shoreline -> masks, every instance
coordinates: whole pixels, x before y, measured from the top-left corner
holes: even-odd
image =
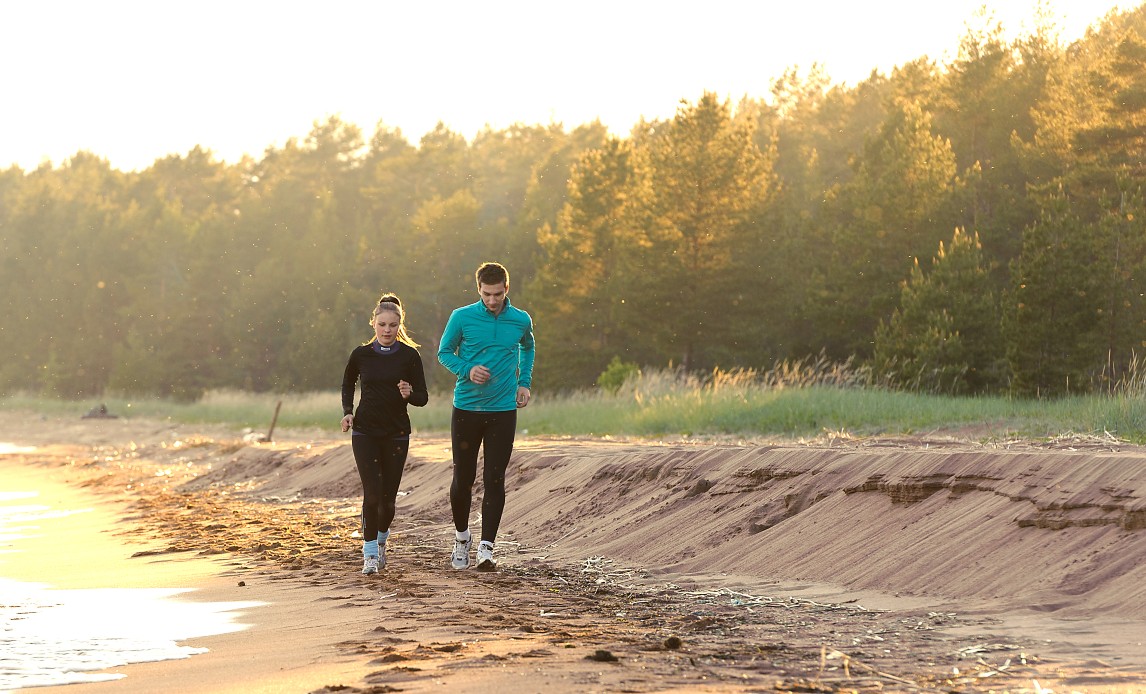
[[[827,451],[760,447],[525,440],[515,455],[509,529],[499,541],[502,569],[492,574],[447,569],[449,521],[443,494],[449,478],[447,440],[425,436],[412,447],[386,569],[378,577],[362,577],[358,542],[350,537],[357,524],[357,481],[346,442],[334,437],[245,446],[214,433],[173,437],[149,423],[118,423],[115,446],[104,428],[85,434],[94,444],[46,449],[46,470],[102,497],[116,499],[139,534],[175,565],[195,551],[223,570],[206,595],[234,596],[238,580],[245,600],[262,594],[279,601],[280,624],[197,640],[213,650],[186,660],[131,666],[123,681],[77,686],[130,691],[134,674],[173,691],[259,691],[259,681],[275,682],[276,691],[426,691],[447,686],[464,691],[506,691],[528,680],[540,691],[791,691],[814,685],[824,692],[879,686],[890,692],[907,680],[921,691],[1033,691],[1032,681],[1057,691],[1146,692],[1146,659],[1101,660],[1103,638],[1133,650],[1134,620],[1120,633],[1110,617],[1081,618],[1101,596],[1048,612],[1016,603],[1043,595],[1043,605],[1056,605],[1052,586],[1008,584],[998,599],[878,589],[880,561],[905,566],[908,548],[867,548],[873,585],[844,589],[812,574],[818,554],[776,567],[730,553],[738,537],[770,542],[766,562],[803,548],[830,554],[836,576],[851,571],[841,518],[860,518],[869,506],[882,523],[917,524],[960,522],[1015,563],[1040,553],[1053,569],[1052,545],[1031,546],[1031,540],[1104,545],[1137,555],[1140,530],[1065,524],[1062,530],[1017,529],[1008,521],[993,529],[989,517],[1007,519],[998,493],[934,487],[917,500],[914,483],[949,467],[967,478],[1028,463],[1053,471],[1055,459],[1068,456],[1056,485],[1066,489],[1076,469],[1097,475],[1096,489],[1118,484],[1128,509],[1144,488],[1135,476],[1111,479],[1124,462],[1146,460],[1140,451],[984,451],[963,443],[925,452],[902,443]],[[677,537],[689,551],[658,568],[645,533]],[[827,488],[816,493],[814,480],[802,482],[803,498],[781,488],[802,478],[798,461],[811,454]],[[898,487],[886,478],[865,492],[839,475],[868,479],[886,460],[905,477]],[[288,662],[248,680],[243,661],[289,655]],[[769,499],[787,495],[788,515],[770,516]],[[781,536],[758,529],[771,519],[787,528]],[[1126,590],[1117,587],[1106,600],[1126,600]],[[968,536],[965,552],[985,560]],[[893,579],[909,584],[913,577],[901,569]],[[974,573],[961,590],[978,591]],[[198,689],[203,677],[220,681]],[[983,578],[999,573],[977,568]]]
[[[129,519],[125,509],[99,495],[84,494],[82,488],[60,481],[59,472],[34,463],[21,463],[0,457],[0,472],[6,488],[33,488],[41,493],[28,501],[54,510],[83,510],[75,515],[37,520],[37,536],[15,541],[16,550],[0,556],[0,575],[12,580],[45,585],[49,596],[55,591],[142,590],[172,589],[182,591],[164,600],[207,607],[226,606],[227,621],[243,629],[177,639],[180,645],[209,650],[183,657],[84,671],[84,675],[121,674],[116,680],[22,687],[11,691],[49,692],[152,692],[167,689],[188,692],[290,692],[309,679],[316,689],[328,681],[362,676],[363,665],[338,658],[307,660],[331,643],[323,619],[348,625],[347,614],[339,614],[337,620],[316,609],[309,595],[273,581],[242,580],[251,569],[234,556],[158,551],[154,542],[141,542],[139,522]],[[293,636],[288,642],[275,637],[276,633],[290,623]],[[55,547],[62,543],[70,547],[64,562]],[[361,614],[360,621],[366,624],[373,615]],[[265,648],[264,643],[278,641],[275,648]],[[130,622],[140,615],[123,615]],[[312,627],[298,627],[311,619]]]

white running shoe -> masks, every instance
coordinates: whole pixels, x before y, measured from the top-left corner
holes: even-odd
[[[367,575],[377,574],[380,567],[380,561],[378,557],[371,557],[369,556],[364,558],[364,564],[362,570],[362,574]]]
[[[469,555],[472,545],[472,536],[468,539],[463,541],[455,538],[454,548],[451,557],[451,564],[454,569],[466,569],[469,565]]]
[[[482,541],[479,545],[476,556],[477,562],[475,567],[479,570],[492,570],[496,568],[497,563],[493,556],[494,547],[493,544],[487,541]]]

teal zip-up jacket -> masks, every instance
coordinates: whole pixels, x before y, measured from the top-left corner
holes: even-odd
[[[438,351],[438,361],[457,377],[454,393],[454,406],[462,410],[480,412],[512,411],[517,409],[516,396],[518,386],[530,388],[535,355],[535,347],[532,320],[528,313],[511,305],[508,296],[500,313],[494,316],[481,301],[454,310],[446,324]],[[489,369],[491,377],[487,383],[479,385],[469,380],[469,371],[476,365],[483,365]]]

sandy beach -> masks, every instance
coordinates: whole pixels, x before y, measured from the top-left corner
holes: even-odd
[[[138,578],[197,588],[194,600],[265,602],[242,612],[247,630],[190,640],[210,652],[184,659],[126,666],[119,681],[30,689],[36,692],[633,692],[869,692],[1146,692],[1146,450],[1105,439],[1072,436],[1050,442],[998,441],[989,444],[949,437],[736,443],[521,438],[511,462],[497,573],[449,569],[449,437],[417,435],[407,464],[385,569],[378,576],[360,576],[359,485],[347,437],[330,431],[280,431],[273,443],[244,443],[239,432],[134,419],[83,420],[0,413],[0,440],[37,449],[0,458],[0,465],[65,484],[115,520],[102,539],[129,548]],[[5,566],[11,578],[29,574],[50,556],[25,552]],[[100,574],[100,554],[91,551],[80,562],[88,580],[128,581]]]

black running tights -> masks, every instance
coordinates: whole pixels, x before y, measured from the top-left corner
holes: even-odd
[[[450,491],[450,501],[455,528],[460,531],[468,529],[472,500],[472,490],[476,477],[479,446],[484,447],[483,482],[484,491],[482,505],[481,540],[493,543],[502,518],[505,501],[505,476],[513,449],[517,416],[516,410],[500,412],[472,412],[454,408],[451,423],[453,466],[453,478]]]
[[[383,438],[360,434],[352,436],[352,449],[363,487],[362,524],[362,534],[365,541],[374,540],[379,533],[389,529],[395,514],[395,503],[409,447],[409,439]]]

